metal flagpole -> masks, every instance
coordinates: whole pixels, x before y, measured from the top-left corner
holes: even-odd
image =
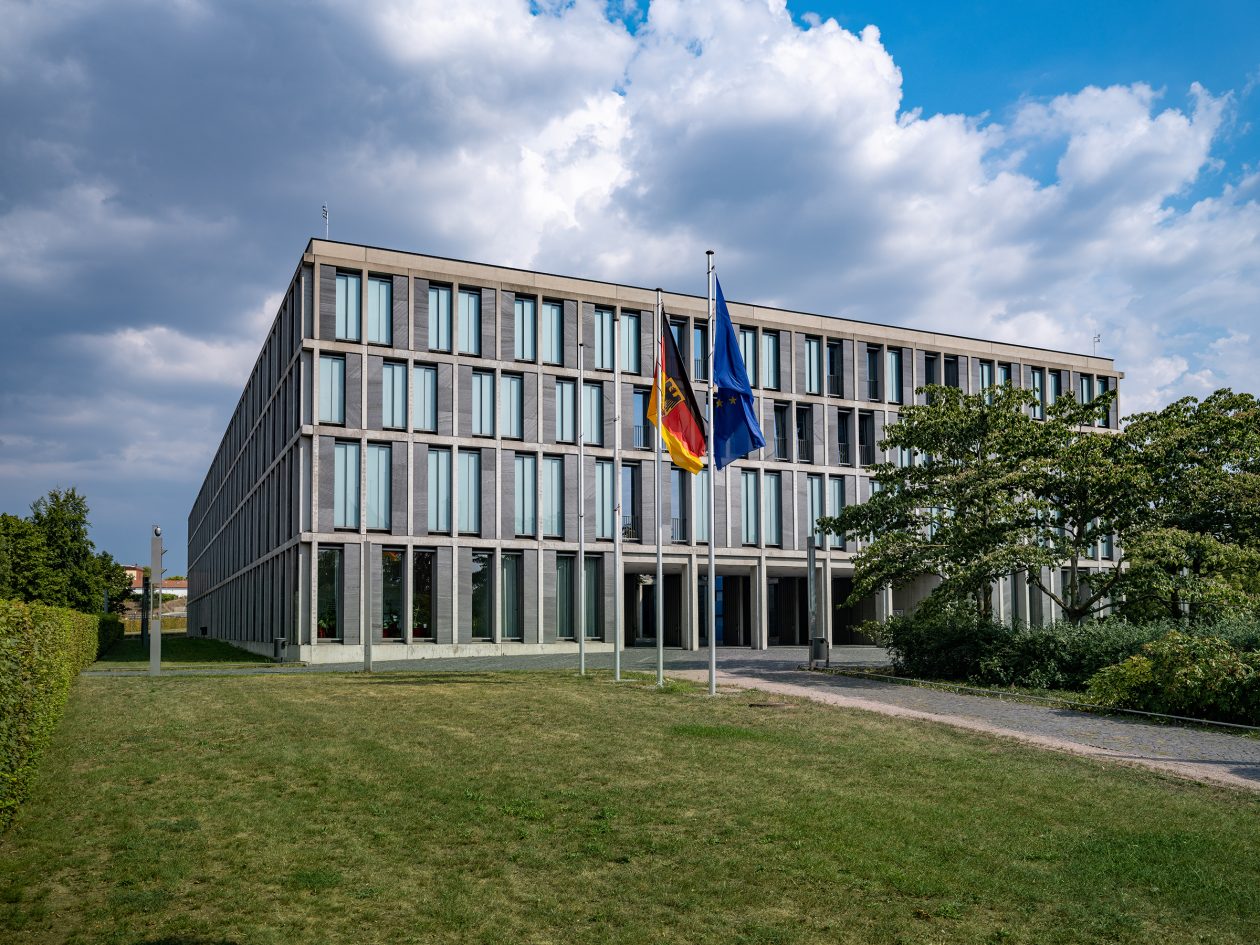
[[[585,340],[578,343],[578,361],[579,373],[575,406],[578,448],[578,487],[576,500],[578,504],[578,611],[575,623],[578,645],[580,676],[585,674],[586,599],[585,528],[585,416],[584,356]]]
[[[665,332],[662,289],[657,288],[657,329],[656,432],[654,476],[656,527],[656,585],[654,590],[657,657],[657,685],[662,688],[664,683],[663,622],[663,553],[662,496],[661,490],[662,478],[661,456],[663,438],[662,431],[662,410],[665,391],[665,372],[663,338]]]
[[[616,498],[614,508],[614,604],[615,608],[614,631],[614,681],[621,681],[621,653],[623,634],[624,606],[623,602],[624,580],[622,573],[623,507],[621,458],[620,453],[622,431],[621,362],[622,350],[620,309],[614,316],[614,377],[613,384],[614,422],[613,439],[614,461],[614,487]]]
[[[707,253],[709,348],[709,359],[708,436],[707,440],[708,462],[707,476],[708,480],[707,500],[708,512],[708,619],[709,669],[708,676],[709,692],[711,696],[716,694],[716,584],[715,551],[716,540],[715,525],[715,448],[714,421],[715,383],[714,356],[716,335],[715,324],[715,299],[714,286],[715,270],[713,262],[714,253],[710,249]]]

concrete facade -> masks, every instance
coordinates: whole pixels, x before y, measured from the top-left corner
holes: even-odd
[[[575,612],[578,573],[585,573],[592,602],[585,623],[590,647],[610,648],[621,612],[626,646],[651,641],[658,501],[664,525],[666,644],[701,646],[708,532],[714,535],[721,596],[719,643],[757,647],[804,644],[805,543],[813,517],[866,499],[883,429],[930,376],[972,392],[1004,379],[1048,393],[1056,377],[1063,393],[1117,385],[1112,360],[732,303],[731,316],[758,364],[750,367],[767,447],[716,476],[714,521],[708,524],[701,478],[673,474],[667,456],[659,490],[643,408],[651,384],[656,326],[654,290],[313,239],[302,258],[189,516],[189,630],[267,653],[282,636],[287,657],[317,662],[372,660],[576,649],[559,631],[582,624]],[[915,606],[931,582],[878,595],[857,608],[841,608],[855,546],[830,545],[818,555],[820,603],[834,643],[854,643],[853,625]],[[705,298],[666,292],[663,304],[685,360],[706,378],[707,306]],[[1041,601],[1029,600],[1025,581],[1003,581],[997,601],[1001,613],[1037,622],[1054,616]],[[592,416],[581,477],[577,438],[564,435],[568,383]],[[579,521],[585,527],[586,574],[577,564]],[[577,501],[579,480],[585,481],[582,516]],[[708,383],[695,382],[702,407]],[[610,329],[620,341],[609,356]]]

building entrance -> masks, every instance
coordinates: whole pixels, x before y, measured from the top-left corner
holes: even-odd
[[[628,574],[624,579],[624,604],[625,646],[656,646],[656,600],[657,586],[653,583],[644,583],[642,578],[655,578],[651,575]],[[681,575],[676,574],[664,574],[664,605],[663,609],[664,645],[668,647],[680,647],[682,643],[682,626],[683,608]]]
[[[720,575],[716,576],[715,610],[717,631],[716,642],[718,646],[747,647],[752,645],[751,632],[751,582],[749,577],[744,575]],[[697,582],[699,610],[700,646],[708,647],[708,600],[708,575],[702,575]]]

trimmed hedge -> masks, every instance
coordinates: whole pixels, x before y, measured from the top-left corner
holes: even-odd
[[[39,758],[63,712],[73,677],[122,637],[122,624],[117,616],[85,614],[63,608],[0,599],[0,830],[7,828],[31,784]]]

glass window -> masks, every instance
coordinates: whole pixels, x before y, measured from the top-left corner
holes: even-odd
[[[981,391],[985,392],[985,399],[987,403],[992,404],[993,400],[992,389],[994,385],[994,365],[992,361],[979,361],[979,380]]]
[[[838,452],[838,461],[840,465],[852,465],[851,439],[852,411],[842,409],[838,414],[837,432]]]
[[[774,435],[774,459],[786,461],[790,459],[789,430],[789,416],[790,408],[789,404],[776,403],[773,407]]]
[[[392,481],[391,466],[392,450],[390,444],[367,444],[367,494],[366,508],[367,528],[372,529],[387,529],[391,527],[391,491]]]
[[[693,360],[693,381],[705,381],[709,379],[708,369],[709,349],[707,325],[694,322],[693,333],[693,346],[692,350]]]
[[[451,351],[451,288],[446,286],[429,286],[429,294],[428,349],[438,351]]]
[[[451,509],[451,453],[449,449],[430,447],[428,451],[428,531],[435,533],[446,533],[451,531],[450,513]]]
[[[501,585],[503,602],[502,607],[502,639],[512,641],[523,640],[523,604],[522,600],[523,580],[523,555],[519,552],[503,552],[502,557],[502,574]]]
[[[436,556],[433,552],[414,549],[413,554],[412,579],[412,640],[431,640],[435,639],[432,602],[433,580]]]
[[[1082,373],[1079,377],[1079,395],[1078,399],[1081,404],[1086,405],[1092,403],[1094,399],[1093,384],[1093,376]]]
[[[1011,384],[1012,380],[1012,365],[1009,363],[998,363],[997,368],[997,386],[1005,386]]]
[[[359,443],[339,441],[335,443],[334,454],[334,528],[357,528],[359,524],[359,502],[360,494],[359,471]]]
[[[336,336],[337,340],[360,341],[360,276],[338,272],[336,279]]]
[[[688,514],[689,484],[686,479],[691,475],[684,470],[671,466],[670,471],[671,533],[672,541],[676,543],[684,543],[688,541],[689,527]]]
[[[368,342],[388,345],[392,344],[392,279],[368,278],[368,305],[367,338]]]
[[[517,360],[532,361],[536,360],[536,336],[537,332],[535,299],[517,296],[514,303],[514,356]]]
[[[324,423],[345,424],[345,359],[341,356],[320,355],[320,409],[319,420]]]
[[[519,536],[534,536],[536,529],[535,498],[536,494],[536,457],[531,454],[517,453],[514,459],[514,485],[515,493],[514,510],[515,534]]]
[[[757,334],[755,328],[741,327],[739,331],[739,339],[740,351],[744,364],[747,376],[751,385],[755,386],[758,381]]]
[[[806,337],[804,349],[805,385],[805,392],[809,394],[822,394],[822,382],[821,339],[814,337]]]
[[[772,390],[780,389],[780,377],[779,362],[780,340],[778,332],[770,331],[762,331],[762,386]]]
[[[481,529],[481,452],[474,450],[459,450],[459,532],[465,534],[478,534]]]
[[[1106,394],[1109,390],[1109,379],[1100,375],[1096,380],[1098,397]],[[1102,415],[1096,422],[1098,427],[1107,427],[1109,423],[1108,415]]]
[[[583,436],[586,445],[599,446],[603,445],[603,394],[601,382],[584,383]]]
[[[902,403],[903,363],[903,353],[901,348],[891,347],[887,349],[887,400],[892,403]]]
[[[759,533],[760,497],[756,471],[750,470],[741,470],[741,499],[742,525],[741,540],[744,545],[756,545],[759,540]]]
[[[460,290],[459,295],[459,353],[481,356],[481,295],[479,290]]]
[[[796,412],[797,462],[810,465],[814,462],[813,451],[813,406],[808,404],[797,404]]]
[[[827,346],[827,377],[828,393],[833,396],[838,396],[842,395],[843,363],[842,344],[838,341],[828,341]]]
[[[614,535],[614,466],[611,461],[601,460],[595,462],[595,491],[594,495],[595,535],[596,539],[612,539]]]
[[[570,380],[557,380],[555,393],[556,425],[556,441],[562,443],[570,443],[575,442],[575,382]]]
[[[645,449],[650,448],[652,441],[651,432],[649,428],[648,411],[650,400],[650,389],[635,388],[633,392],[633,443],[636,448]]]
[[[382,370],[382,424],[385,429],[405,429],[407,422],[406,411],[407,367],[405,363],[397,362],[384,362]]]
[[[823,476],[811,475],[807,477],[807,486],[808,508],[807,512],[808,526],[813,533],[816,543],[816,547],[823,548],[823,536],[816,528],[816,523],[824,514],[823,494],[824,490]]]
[[[638,313],[623,311],[621,315],[620,333],[622,354],[622,370],[637,374],[641,371],[640,330],[640,317]]]
[[[608,308],[596,307],[593,316],[594,336],[592,340],[594,350],[593,355],[595,369],[613,370],[613,310]]]
[[[602,572],[603,555],[587,555],[585,561],[585,634],[587,639],[599,639],[602,635],[603,615]]]
[[[878,346],[868,345],[866,354],[867,362],[867,399],[871,401],[877,401],[881,399],[880,368],[881,350]]]
[[[471,594],[469,614],[471,639],[484,641],[493,639],[493,568],[494,556],[493,552],[472,552],[471,557]]]
[[[707,466],[694,476],[695,514],[695,541],[700,542],[708,542],[710,537],[709,508],[709,470]]]
[[[495,378],[493,372],[473,371],[471,378],[471,433],[477,436],[495,436],[495,401],[494,390]]]
[[[938,375],[939,365],[939,357],[935,354],[926,354],[924,360],[924,371],[923,386],[940,385],[940,379]]]
[[[1032,390],[1036,400],[1032,409],[1032,416],[1036,419],[1044,419],[1044,411],[1046,399],[1044,385],[1044,368],[1036,367],[1031,369],[1031,378]]]
[[[781,474],[777,472],[766,472],[764,476],[765,516],[765,544],[777,546],[782,545],[782,530],[781,515],[782,501]]]
[[[563,308],[562,303],[553,301],[543,301],[542,306],[542,360],[549,364],[563,364]]]
[[[860,412],[858,419],[858,432],[859,462],[864,466],[871,466],[875,464],[875,447],[874,418],[871,412]]]
[[[320,547],[318,553],[317,639],[339,640],[343,637],[340,621],[343,578],[343,553],[341,547]]]
[[[944,386],[960,389],[962,387],[960,379],[959,364],[958,356],[948,355],[943,358],[943,380]]]
[[[1047,398],[1047,405],[1053,405],[1062,395],[1062,373],[1058,370],[1050,370],[1048,377],[1049,384]]]
[[[571,554],[556,554],[556,613],[557,635],[558,639],[575,639],[574,611],[576,555]]]
[[[415,430],[435,432],[437,428],[437,369],[431,366],[417,365],[414,370]]]
[[[501,421],[502,426],[501,435],[506,438],[521,439],[523,435],[523,380],[522,376],[504,374],[501,379],[502,412]]]
[[[400,548],[384,548],[382,552],[382,595],[378,605],[383,639],[394,639],[401,640],[403,636],[403,610],[404,550]]]
[[[828,515],[834,517],[840,515],[845,505],[844,480],[839,476],[828,479],[829,494],[828,499]],[[831,548],[843,549],[845,545],[843,535],[833,533],[830,537]]]
[[[621,469],[621,498],[622,538],[631,541],[641,541],[642,535],[639,514],[640,507],[639,486],[640,468],[638,464],[625,463]]]
[[[543,480],[542,487],[543,519],[542,525],[544,537],[555,538],[564,538],[564,502],[565,494],[563,457],[548,456],[543,458]]]

